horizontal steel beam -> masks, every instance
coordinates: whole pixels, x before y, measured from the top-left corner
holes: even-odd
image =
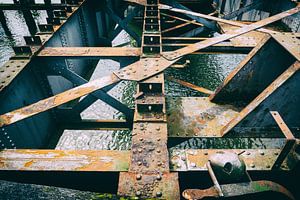
[[[129,164],[129,151],[121,151],[99,150],[30,150],[5,150],[0,152],[0,170],[11,170],[34,171],[106,171],[127,171]]]
[[[131,56],[136,57],[141,55],[141,51],[140,48],[126,47],[46,47],[41,50],[37,55],[39,57],[54,57],[73,58],[77,58],[86,57],[90,58],[93,57],[97,58],[112,57],[127,57]]]
[[[62,4],[52,4],[48,5],[44,4],[34,4],[23,6],[25,5],[17,4],[5,4],[1,3],[0,6],[0,10],[57,10],[64,9],[69,6],[75,7],[79,5]]]

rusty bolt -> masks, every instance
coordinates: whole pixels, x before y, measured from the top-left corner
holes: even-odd
[[[139,166],[143,164],[142,163],[141,161],[137,161],[139,162],[137,163]]]
[[[141,180],[142,179],[142,175],[141,174],[137,174],[136,176],[136,180]]]
[[[162,139],[158,138],[157,137],[157,141],[160,141]]]
[[[136,193],[136,196],[140,196],[141,194],[140,190],[139,192],[138,190]]]
[[[159,125],[157,128],[156,126],[156,130],[159,131],[160,129]]]
[[[139,141],[143,141],[143,138],[139,138]]]
[[[161,175],[158,174],[156,177],[157,180],[161,180],[162,179]]]
[[[195,163],[191,163],[191,167],[196,167],[196,164]]]
[[[162,196],[162,192],[158,191],[156,194],[157,197],[161,197]]]
[[[157,149],[157,153],[160,153],[161,152],[160,149]]]
[[[252,162],[250,165],[251,168],[255,168],[255,166]]]

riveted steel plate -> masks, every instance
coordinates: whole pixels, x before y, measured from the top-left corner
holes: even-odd
[[[208,97],[180,97],[178,98],[169,98],[167,101],[167,108],[168,133],[169,137],[221,137],[221,129],[236,116],[238,113],[237,109],[230,105],[220,105],[210,102]]]
[[[214,154],[218,152],[233,152],[239,154],[240,156],[245,162],[247,170],[271,170],[271,169],[277,158],[280,153],[280,149],[196,149],[198,150],[190,149],[185,150],[174,150],[170,152],[170,167],[171,171],[207,171],[206,164],[208,162],[209,156]],[[281,169],[288,170],[287,163],[283,163]]]
[[[280,44],[288,51],[299,61],[300,61],[300,41],[299,37],[295,37],[297,36],[293,33],[273,33],[272,36],[276,41]]]
[[[118,193],[121,196],[134,196],[143,199],[156,197],[156,199],[166,199],[173,200],[180,199],[180,194],[178,178],[178,173],[162,173],[146,174],[130,173],[122,172],[120,173]]]
[[[132,139],[132,148],[131,161],[132,161],[130,166],[129,171],[134,172],[144,173],[148,173],[152,172],[152,173],[160,171],[161,172],[165,172],[169,171],[168,155],[167,144],[167,123],[156,123],[138,122],[133,124]]]
[[[151,77],[163,71],[167,68],[172,64],[176,62],[177,60],[168,61],[168,60],[162,57],[158,58],[143,58],[136,62],[118,71],[114,72],[116,76],[123,80],[126,80],[141,81]]]
[[[0,91],[2,90],[9,85],[12,81],[24,68],[30,60],[24,59],[20,59],[22,60],[10,60],[0,67]]]

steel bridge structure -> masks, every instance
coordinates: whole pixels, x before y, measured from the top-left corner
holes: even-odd
[[[47,180],[33,180],[37,173],[41,177],[53,176],[65,173],[93,173],[97,177],[98,191],[112,193],[120,197],[170,199],[202,199],[208,197],[252,197],[259,200],[255,195],[276,194],[288,199],[300,199],[300,194],[295,183],[299,179],[300,137],[300,75],[300,4],[295,1],[239,0],[177,0],[65,0],[56,4],[46,0],[42,5],[30,0],[14,0],[14,4],[0,3],[0,22],[6,34],[11,34],[5,15],[6,10],[18,10],[22,12],[30,34],[24,37],[26,45],[13,47],[14,54],[0,69],[0,179],[47,184]],[[184,63],[187,54],[246,54],[245,58],[234,68],[215,91],[164,75],[164,71],[169,68],[188,68]],[[108,150],[65,150],[47,149],[49,141],[66,130],[111,130],[126,129],[131,130],[132,142],[131,149],[126,151]],[[124,114],[124,119],[102,119],[90,120],[82,119],[80,114],[98,99]],[[132,81],[137,83],[134,110],[107,93],[121,81]],[[170,95],[165,92],[165,79],[203,93],[203,97],[181,97],[167,99]],[[92,73],[100,59],[111,59],[120,63],[120,69],[108,75],[89,81]],[[229,146],[230,140],[247,141],[252,138],[281,144],[279,148],[266,144],[259,148],[233,148]],[[187,149],[171,148],[176,144],[193,138],[206,139],[215,143],[209,148]],[[134,41],[135,46],[112,46],[112,42],[124,29]],[[36,24],[31,10],[47,10],[47,24]],[[278,28],[283,24],[288,27],[288,31]],[[256,12],[265,13],[258,20]],[[52,183],[55,187],[63,185]]]

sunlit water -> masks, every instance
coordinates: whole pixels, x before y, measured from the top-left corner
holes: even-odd
[[[244,57],[244,55],[239,55],[225,54],[219,55],[214,54],[210,55],[196,55],[185,57],[190,61],[190,65],[183,69],[169,69],[164,73],[168,76],[172,76],[178,79],[184,80],[211,90],[214,90],[237,65]],[[56,149],[99,149],[122,150],[130,149],[131,143],[131,135],[130,131],[121,131],[65,130],[57,145]],[[9,59],[12,54],[12,46],[17,45],[24,45],[23,35],[30,35],[21,13],[17,11],[4,11],[8,20],[8,24],[12,34],[10,37],[6,36],[1,26],[0,27],[0,65]],[[234,140],[225,140],[222,142],[215,142],[210,140],[197,138],[188,140],[177,146],[177,148],[202,148],[219,145],[221,146],[225,144],[233,148],[245,148],[272,146],[278,147],[277,144],[259,139],[254,139],[238,141]],[[119,119],[124,116],[116,110],[98,100],[81,114],[82,118],[87,119]],[[133,109],[134,105],[134,100],[133,96],[136,90],[136,84],[132,82],[121,82],[108,93]],[[180,85],[176,83],[167,81],[165,87],[167,96],[202,96],[202,94],[193,90]],[[106,75],[120,68],[119,63],[112,60],[100,60],[91,79],[93,80]],[[130,37],[123,31],[113,43],[115,45],[130,41]],[[45,23],[46,14],[43,10],[34,13],[35,20],[39,23]],[[2,3],[13,2],[9,0],[1,0]]]

